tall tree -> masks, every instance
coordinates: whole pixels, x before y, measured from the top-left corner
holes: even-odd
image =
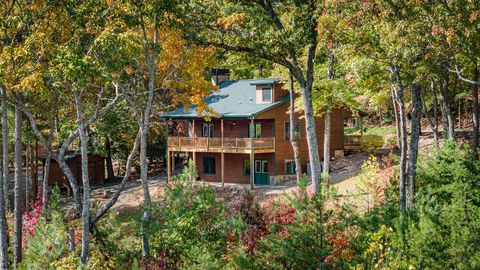
[[[298,135],[296,131],[295,118],[295,99],[294,84],[294,80],[293,75],[289,72],[289,90],[290,100],[289,115],[290,141],[294,155],[295,171],[297,183],[299,183],[301,178],[301,163],[298,142]]]
[[[22,233],[23,229],[22,214],[22,204],[21,199],[22,197],[21,192],[23,179],[22,168],[22,112],[19,108],[15,108],[15,125],[14,142],[15,161],[14,165],[15,169],[14,174],[14,240],[13,238],[14,248],[13,253],[14,265],[15,267],[21,262],[22,258]],[[21,95],[17,93],[15,95],[17,101],[21,102]]]
[[[408,168],[408,177],[410,188],[409,203],[410,208],[414,204],[416,191],[416,173],[418,154],[418,150],[419,138],[421,130],[422,101],[421,98],[421,91],[420,87],[416,83],[412,83],[411,87],[412,97],[412,110],[411,114],[412,116],[410,134],[410,140]]]
[[[5,87],[1,87],[1,94],[2,128],[2,173],[4,181],[3,184],[4,194],[5,206],[7,210],[10,204],[9,201],[9,191],[8,187],[9,171],[9,138],[8,133],[9,133],[7,117],[6,91]]]
[[[4,270],[8,269],[8,252],[7,254],[8,246],[8,235],[6,211],[6,203],[7,201],[5,194],[9,192],[5,188],[7,180],[4,176],[2,168],[4,164],[0,163],[0,221],[0,270]],[[3,120],[3,114],[2,117]],[[3,92],[2,95],[3,97]]]

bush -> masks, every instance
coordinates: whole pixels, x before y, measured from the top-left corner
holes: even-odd
[[[152,249],[157,250],[159,258],[163,258],[164,263],[168,269],[207,269],[220,268],[224,261],[222,257],[226,253],[227,245],[228,220],[226,210],[222,201],[218,201],[214,190],[208,186],[189,179],[194,179],[190,173],[197,171],[191,161],[184,172],[173,180],[173,184],[165,188],[164,201],[153,209],[155,219],[152,225]]]
[[[395,134],[386,134],[383,139],[383,147],[389,148],[393,148],[398,146],[397,143],[397,135]]]
[[[361,146],[363,151],[369,154],[374,154],[377,149],[381,148],[383,144],[383,140],[381,136],[377,135],[363,135],[362,138]]]

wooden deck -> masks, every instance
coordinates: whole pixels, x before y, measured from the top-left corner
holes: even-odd
[[[168,137],[168,142],[167,146],[169,151],[190,152],[203,152],[226,153],[243,153],[247,154],[251,153],[252,148],[251,144],[253,141],[253,153],[271,153],[275,152],[275,137],[254,138],[252,142],[250,138],[234,138],[224,137],[223,139],[220,137],[211,138],[203,137]]]

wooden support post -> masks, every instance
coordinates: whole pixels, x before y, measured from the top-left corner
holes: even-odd
[[[225,182],[224,178],[225,172],[224,174],[225,169],[225,165],[224,152],[221,152],[221,177],[222,187],[224,186],[224,182]]]
[[[193,140],[193,150],[192,154],[193,162],[195,165],[196,166],[197,166],[196,161],[196,138],[195,123],[195,119],[193,119],[192,122],[193,128],[192,126]]]
[[[254,168],[255,170],[254,163],[254,145],[253,141],[254,133],[254,119],[252,116],[250,124],[250,168],[251,166],[250,173],[250,181],[251,189],[254,189]]]
[[[221,176],[222,188],[224,185],[224,166],[225,168],[224,161],[225,163],[224,154],[224,121],[225,120],[221,119]]]
[[[171,159],[172,158],[171,162],[172,166],[172,173],[170,174],[174,175],[175,171],[175,151],[172,151],[172,155]]]
[[[166,157],[167,161],[167,182],[168,184],[171,180],[171,171],[170,156],[170,152],[167,148],[167,153]]]

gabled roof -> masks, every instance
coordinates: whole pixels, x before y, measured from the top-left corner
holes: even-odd
[[[222,81],[219,86],[220,91],[216,92],[212,92],[210,96],[205,99],[206,104],[223,118],[247,118],[256,116],[258,114],[268,110],[286,102],[289,100],[289,95],[273,103],[256,103],[256,85],[267,84],[273,84],[281,80],[278,78],[268,78],[266,79],[240,80]],[[195,107],[191,107],[189,111],[185,111],[184,108],[179,108],[173,111],[161,115],[161,118],[202,118],[203,116],[198,115]]]

